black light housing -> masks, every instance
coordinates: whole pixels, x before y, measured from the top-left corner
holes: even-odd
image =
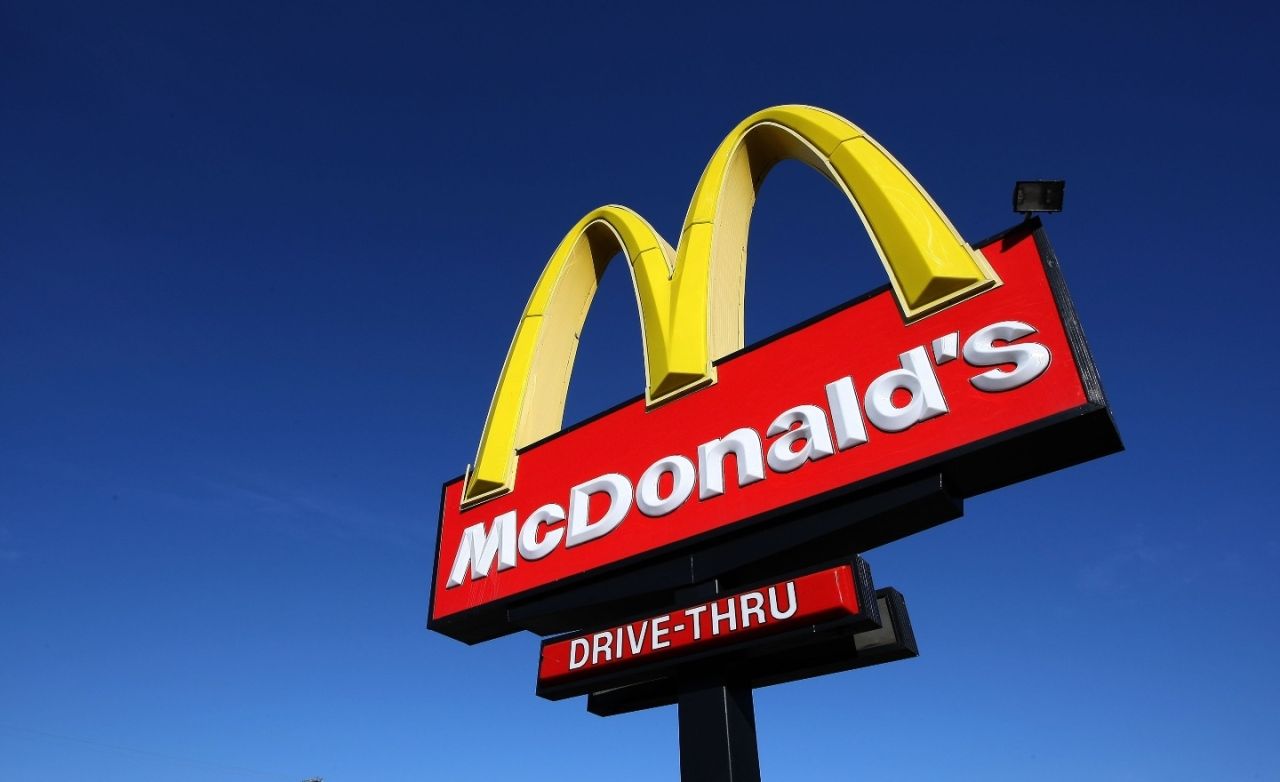
[[[1016,182],[1013,194],[1013,211],[1029,216],[1035,213],[1054,213],[1062,211],[1065,186],[1065,180],[1030,180]]]

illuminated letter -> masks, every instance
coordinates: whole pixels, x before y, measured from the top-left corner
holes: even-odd
[[[570,659],[569,666],[570,670],[580,668],[586,664],[590,648],[590,643],[587,638],[574,638],[571,643]],[[581,657],[578,656],[581,651]]]
[[[935,373],[924,348],[918,347],[900,355],[902,368],[888,372],[873,381],[868,389],[866,401],[867,416],[876,427],[886,432],[896,432],[904,430],[918,422],[946,413],[948,409]],[[891,399],[895,390],[904,390],[910,394],[911,400],[903,407],[897,407]]]
[[[768,437],[783,435],[770,446],[767,458],[770,468],[777,472],[790,472],[803,465],[805,461],[821,459],[834,453],[826,417],[822,409],[812,405],[801,405],[784,412],[776,418],[767,431]],[[798,451],[792,448],[797,441],[804,441],[804,446]],[[795,429],[790,428],[798,423]]]
[[[786,585],[789,606],[785,612],[779,609],[777,594],[777,587],[770,587],[768,591],[770,608],[770,615],[776,620],[781,620],[786,619],[795,614],[797,607],[794,581],[789,581]]]
[[[739,486],[744,486],[765,478],[759,434],[749,428],[741,428],[720,439],[711,441],[700,446],[698,450],[699,466],[699,498],[704,499],[724,494],[724,457],[731,453],[735,456]]]
[[[980,390],[988,392],[998,392],[1010,390],[1022,386],[1040,376],[1049,367],[1051,356],[1047,348],[1037,343],[1006,344],[999,346],[992,345],[997,340],[1007,342],[1036,333],[1036,329],[1025,323],[1014,321],[1006,321],[990,325],[977,332],[966,341],[962,352],[967,363],[977,367],[996,366],[1004,364],[1015,364],[1013,370],[994,369],[971,378],[970,383]]]
[[[664,615],[651,620],[652,627],[651,638],[651,649],[657,650],[669,647],[671,642],[663,639],[669,634],[670,629],[664,626],[670,619],[670,615]]]
[[[684,613],[689,618],[692,629],[693,637],[695,641],[700,640],[702,636],[701,631],[701,623],[702,615],[707,609],[707,604],[685,609]]]
[[[632,655],[637,655],[641,652],[646,637],[646,633],[649,626],[649,622],[638,622],[639,630],[638,636],[635,631],[636,627],[635,623],[626,627],[627,632],[629,648]]]
[[[605,631],[593,633],[592,644],[591,665],[599,664],[601,655],[603,655],[605,663],[612,659],[612,646],[613,636],[611,632]]]
[[[851,377],[846,376],[826,385],[826,392],[836,436],[836,444],[842,451],[867,442],[867,434],[859,408],[857,394]]]
[[[548,504],[537,509],[529,516],[521,527],[518,542],[519,554],[526,560],[531,561],[540,559],[548,555],[560,542],[564,535],[564,531],[558,528],[549,530],[545,537],[539,542],[537,535],[539,526],[564,521],[566,517],[564,509],[556,504]]]
[[[513,510],[497,517],[487,535],[482,522],[465,528],[446,587],[451,588],[461,585],[469,568],[472,580],[486,577],[496,556],[499,571],[514,567],[516,563],[516,515]]]
[[[741,611],[742,625],[743,629],[749,628],[752,624],[751,619],[752,615],[758,617],[757,624],[764,624],[766,621],[765,613],[762,607],[765,599],[761,593],[757,592],[751,592],[741,596]]]
[[[710,612],[711,634],[715,636],[719,635],[722,622],[727,624],[729,633],[738,630],[736,611],[737,603],[734,599],[728,599],[725,604],[725,610],[722,614],[719,610],[716,602],[710,603]]]
[[[630,509],[633,497],[632,486],[626,477],[612,472],[571,489],[568,517],[568,527],[565,548],[573,547],[598,538],[612,531],[623,519]],[[609,507],[604,516],[594,522],[589,522],[590,495],[594,493],[606,493],[609,497]]]
[[[641,513],[647,516],[656,517],[670,513],[682,504],[691,494],[695,481],[695,470],[691,461],[683,456],[671,456],[654,463],[643,473],[636,486],[636,504]],[[666,498],[659,497],[659,483],[664,473],[671,473],[673,477],[673,485],[670,493]]]

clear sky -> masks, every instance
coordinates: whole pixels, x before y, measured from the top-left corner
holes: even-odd
[[[789,101],[824,106],[865,127],[913,171],[969,241],[1011,226],[1010,187],[1017,178],[1067,178],[1066,212],[1047,219],[1128,451],[969,501],[964,519],[866,554],[878,581],[906,594],[923,654],[916,660],[761,691],[755,696],[766,779],[1155,780],[1280,779],[1276,495],[1276,353],[1277,13],[1270,4],[1094,3],[758,5],[539,4],[81,4],[9,2],[0,14],[0,777],[5,782],[191,780],[674,779],[678,771],[675,709],[604,720],[587,715],[582,699],[550,704],[533,696],[537,639],[527,633],[471,648],[424,629],[440,484],[471,460],[494,383],[523,302],[556,241],[590,207],[624,202],[674,239],[700,171],[724,133],[755,109]],[[758,339],[884,282],[869,241],[846,200],[810,169],[783,164],[766,183],[751,234],[747,338]],[[589,319],[568,410],[575,420],[642,391],[638,322],[625,270],[614,264]],[[796,273],[823,279],[822,301],[797,296],[785,281]]]

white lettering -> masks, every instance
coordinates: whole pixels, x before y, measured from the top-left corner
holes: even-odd
[[[574,638],[571,642],[569,667],[571,670],[583,667],[587,662],[590,645],[589,641],[584,637]],[[582,654],[579,658],[579,650]]]
[[[540,559],[551,553],[564,536],[564,530],[560,528],[550,529],[542,540],[538,540],[538,529],[540,525],[547,525],[564,521],[566,517],[564,509],[559,504],[547,504],[537,509],[529,516],[521,527],[518,544],[519,553],[525,560],[532,561]]]
[[[710,604],[711,627],[712,635],[719,635],[722,622],[726,623],[730,632],[738,630],[736,611],[737,603],[733,600],[726,601],[725,611],[721,613],[714,602]]]
[[[947,413],[948,409],[935,373],[927,353],[923,347],[917,347],[900,355],[901,369],[893,370],[882,375],[870,384],[865,401],[866,413],[872,424],[882,431],[889,432],[903,431],[916,423]],[[910,394],[910,401],[903,407],[896,406],[893,401],[893,392],[903,390]]]
[[[1037,343],[1028,343],[993,345],[995,341],[1009,342],[1036,333],[1036,329],[1028,324],[1016,321],[1003,321],[988,326],[975,333],[964,343],[963,354],[966,362],[976,367],[996,367],[1007,364],[1014,364],[1013,370],[996,368],[970,378],[971,384],[980,390],[988,392],[1008,391],[1026,384],[1040,376],[1049,366],[1052,356],[1046,347]]]
[[[765,600],[764,596],[758,592],[751,592],[741,596],[741,616],[742,628],[745,629],[751,626],[751,617],[754,616],[758,617],[757,623],[762,624],[766,622],[766,618],[765,613],[762,607]]]
[[[670,629],[660,626],[670,621],[670,614],[655,618],[651,622],[652,626],[651,639],[652,649],[656,650],[666,648],[670,646],[671,642],[663,639],[669,634]]]
[[[568,529],[565,544],[566,548],[576,546],[596,539],[611,532],[625,518],[631,507],[633,496],[633,489],[627,478],[615,473],[610,473],[571,488],[568,518]],[[596,493],[608,494],[610,504],[605,514],[595,522],[589,521],[590,496]]]
[[[704,499],[722,495],[725,489],[723,460],[729,454],[733,454],[737,465],[739,486],[745,486],[765,478],[760,436],[751,428],[740,428],[722,438],[705,443],[698,448],[699,472],[699,498]]]
[[[629,646],[632,655],[639,654],[643,646],[646,635],[649,625],[646,621],[638,623],[639,631],[638,637],[635,632],[637,625],[627,625],[627,631]]]
[[[570,548],[607,536],[631,514],[633,505],[645,517],[659,517],[675,513],[687,503],[696,486],[699,501],[721,496],[726,492],[726,459],[732,457],[739,489],[765,479],[765,464],[775,473],[793,472],[809,462],[823,459],[868,443],[868,422],[881,432],[904,432],[915,424],[950,412],[933,360],[942,365],[962,355],[966,363],[982,370],[968,381],[981,392],[1002,392],[1025,385],[1044,373],[1052,360],[1048,347],[1035,342],[1012,342],[1037,333],[1030,324],[1011,320],[994,323],[976,331],[959,347],[960,332],[953,332],[899,354],[899,367],[885,372],[863,388],[849,374],[825,384],[825,404],[800,404],[782,412],[763,430],[767,443],[758,430],[744,426],[698,446],[696,460],[676,453],[652,462],[634,484],[624,474],[607,473],[572,487],[567,504],[543,503],[518,525],[514,509],[464,529],[445,585],[449,589],[514,567],[520,560],[539,561],[560,547]],[[736,630],[739,617],[713,605],[687,610],[695,641],[704,637],[703,612],[711,608],[711,632],[718,635],[727,622]],[[761,606],[743,601],[741,621],[744,628],[763,621]],[[771,609],[778,612],[778,594],[769,590]],[[785,617],[795,612],[793,588],[788,588],[791,602]],[[625,648],[621,633],[616,639],[617,655]],[[644,628],[636,628],[641,636],[631,644],[644,644]],[[662,638],[649,633],[651,644]],[[606,653],[593,647],[593,656]]]
[[[770,614],[774,620],[781,620],[789,618],[796,613],[797,607],[795,592],[794,581],[788,581],[786,585],[789,606],[785,612],[779,609],[776,587],[772,586],[768,589],[769,602],[770,606]]]
[[[775,419],[766,432],[767,436],[783,435],[770,446],[767,457],[769,467],[776,472],[790,472],[800,467],[807,461],[821,459],[834,453],[826,416],[822,408],[812,405],[800,405],[784,412]],[[798,442],[803,442],[803,446],[797,450],[794,446]]]
[[[959,332],[952,332],[932,341],[933,354],[936,362],[939,366],[957,358],[958,352],[958,344]]]
[[[468,570],[473,581],[487,576],[496,556],[499,571],[514,567],[516,563],[515,511],[511,511],[496,517],[487,535],[482,522],[465,528],[446,586],[450,588],[462,584]]]
[[[701,616],[707,609],[707,605],[703,605],[685,609],[684,613],[689,618],[694,640],[700,640],[702,635],[701,630]]]
[[[592,637],[592,646],[591,665],[598,665],[601,661],[599,656],[604,655],[604,661],[607,662],[612,659],[612,652],[611,645],[613,638],[613,633],[606,631],[595,633]]]
[[[826,393],[835,431],[837,446],[843,451],[867,442],[867,433],[859,407],[857,394],[851,377],[846,376],[826,385]]]
[[[640,512],[649,517],[662,516],[675,510],[691,495],[696,479],[694,465],[688,458],[676,455],[667,457],[656,462],[645,471],[637,483],[636,492],[636,505]],[[659,496],[661,476],[669,472],[673,477],[673,484],[670,494],[664,498]]]

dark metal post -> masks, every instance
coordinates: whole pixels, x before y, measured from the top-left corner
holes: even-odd
[[[760,774],[752,689],[749,683],[729,681],[722,675],[710,671],[690,676],[679,683],[678,708],[681,782],[760,782]],[[713,600],[719,592],[718,582],[714,580],[676,590],[676,604]]]
[[[682,782],[759,782],[760,774],[752,691],[750,684],[728,683],[718,676],[682,682],[678,697],[680,760]]]

